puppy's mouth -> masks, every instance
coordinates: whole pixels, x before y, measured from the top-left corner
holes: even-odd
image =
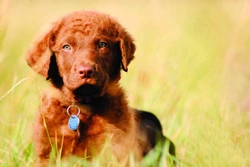
[[[83,101],[87,101],[97,97],[101,96],[102,89],[100,87],[93,85],[87,84],[85,84],[81,86],[74,90],[73,92],[75,96],[75,100],[80,102]]]

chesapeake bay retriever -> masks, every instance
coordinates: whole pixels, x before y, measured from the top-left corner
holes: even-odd
[[[129,157],[132,153],[135,160],[140,161],[158,142],[168,140],[163,136],[161,125],[156,117],[151,113],[133,109],[129,107],[123,90],[119,84],[121,69],[127,72],[129,64],[134,57],[134,53],[136,48],[131,37],[119,23],[108,15],[93,11],[76,11],[66,15],[51,24],[47,31],[42,34],[33,44],[28,50],[26,59],[30,67],[45,78],[52,83],[50,89],[43,94],[34,127],[34,137],[35,151],[38,158],[37,165],[46,165],[48,163],[51,151],[53,146],[59,150],[62,157],[69,155],[73,155],[92,159],[102,152],[103,157],[106,153],[114,156],[115,161],[122,165],[127,165]],[[174,155],[174,145],[170,141],[170,153]]]

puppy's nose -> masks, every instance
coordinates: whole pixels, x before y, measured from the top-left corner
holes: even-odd
[[[90,78],[91,76],[94,72],[94,68],[92,66],[88,65],[83,65],[85,66],[79,66],[78,71],[78,75],[83,78]]]

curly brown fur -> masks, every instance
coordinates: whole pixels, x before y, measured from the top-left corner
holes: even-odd
[[[42,97],[34,128],[34,140],[36,153],[38,157],[38,161],[37,165],[47,165],[53,144],[61,151],[62,158],[72,154],[77,156],[95,158],[103,149],[108,140],[110,143],[108,150],[114,155],[117,162],[124,165],[128,164],[129,153],[133,153],[136,161],[139,161],[153,146],[142,137],[138,136],[141,129],[140,118],[135,110],[129,108],[123,90],[119,85],[120,73],[121,69],[128,72],[128,66],[131,60],[134,58],[135,46],[132,38],[118,22],[107,14],[91,11],[77,11],[64,16],[51,24],[50,28],[38,38],[30,48],[27,53],[26,59],[28,63],[36,72],[40,74],[52,83],[51,87]],[[68,126],[69,115],[67,113],[67,108],[74,102],[80,109],[80,124],[77,130],[71,130]],[[73,110],[71,112],[75,114],[78,112]]]

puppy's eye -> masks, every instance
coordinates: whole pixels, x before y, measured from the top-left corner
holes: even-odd
[[[67,44],[65,44],[65,46],[64,44],[62,48],[65,50],[71,50],[71,46]]]
[[[99,49],[100,48],[104,48],[107,47],[108,43],[107,45],[107,42],[102,42],[101,40],[98,44]]]

